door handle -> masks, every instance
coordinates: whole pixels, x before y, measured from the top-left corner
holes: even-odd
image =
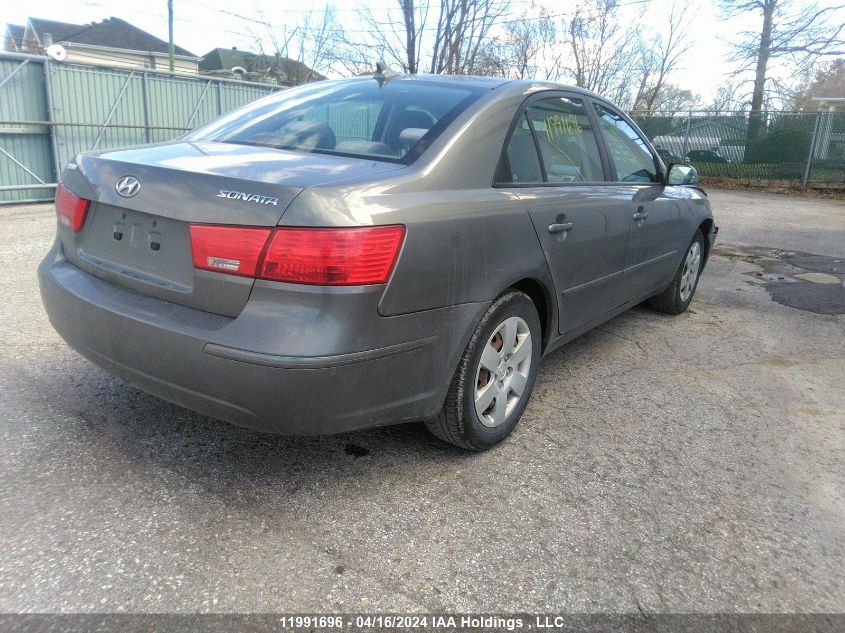
[[[548,232],[552,234],[556,234],[563,233],[570,231],[574,226],[573,222],[569,221],[565,221],[565,222],[549,224],[548,228]]]
[[[645,220],[648,216],[648,211],[647,213],[641,205],[637,210],[632,216],[635,221]]]

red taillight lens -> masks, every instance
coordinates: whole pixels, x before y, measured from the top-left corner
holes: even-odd
[[[197,268],[245,276],[255,276],[261,254],[272,230],[268,228],[252,228],[210,225],[191,225],[190,234],[193,264]]]
[[[343,228],[309,228],[287,227],[274,229],[224,226],[220,225],[191,225],[190,230],[193,265],[198,268],[220,272],[286,282],[317,285],[364,285],[385,283],[389,278],[401,248],[406,228],[401,225]]]
[[[258,270],[258,277],[272,280],[315,285],[361,285],[385,283],[389,277],[400,251],[406,227],[399,225],[385,226],[344,228],[279,228],[275,230]]]
[[[79,232],[83,227],[90,201],[77,196],[60,183],[57,187],[55,201],[57,216],[60,223],[75,232]]]

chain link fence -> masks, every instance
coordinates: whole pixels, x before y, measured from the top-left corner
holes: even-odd
[[[686,111],[660,115],[636,113],[630,113],[644,133],[648,136],[666,163],[688,161],[693,164],[702,176],[741,179],[796,181],[806,185],[811,182],[845,184],[845,112],[787,112],[767,113],[751,116],[746,112],[716,113],[701,111]]]

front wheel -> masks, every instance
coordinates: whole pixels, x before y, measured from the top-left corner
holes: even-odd
[[[648,304],[656,310],[675,315],[680,314],[687,310],[694,294],[704,262],[705,244],[702,232],[697,230],[671,283],[663,292],[649,299]]]
[[[518,290],[508,290],[493,302],[480,320],[462,356],[451,382],[443,408],[437,417],[426,422],[427,427],[435,436],[462,448],[478,451],[489,449],[504,439],[515,427],[526,406],[535,382],[540,356],[541,327],[536,308],[528,296]]]

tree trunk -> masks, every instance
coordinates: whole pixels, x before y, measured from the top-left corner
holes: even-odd
[[[762,113],[765,90],[767,67],[769,60],[772,41],[773,15],[778,0],[764,0],[763,9],[763,21],[757,58],[747,137],[747,141],[752,141],[760,137],[762,130]]]
[[[402,0],[402,6],[406,38],[407,73],[416,74],[417,70],[416,47],[415,11],[414,0]]]
[[[663,84],[665,80],[665,72],[662,67],[657,80],[646,100],[646,109],[649,113],[653,113],[655,104],[663,87]]]
[[[647,83],[650,76],[649,70],[645,69],[641,77],[637,92],[633,101],[632,110],[637,111],[643,109],[642,104],[646,95]]]

